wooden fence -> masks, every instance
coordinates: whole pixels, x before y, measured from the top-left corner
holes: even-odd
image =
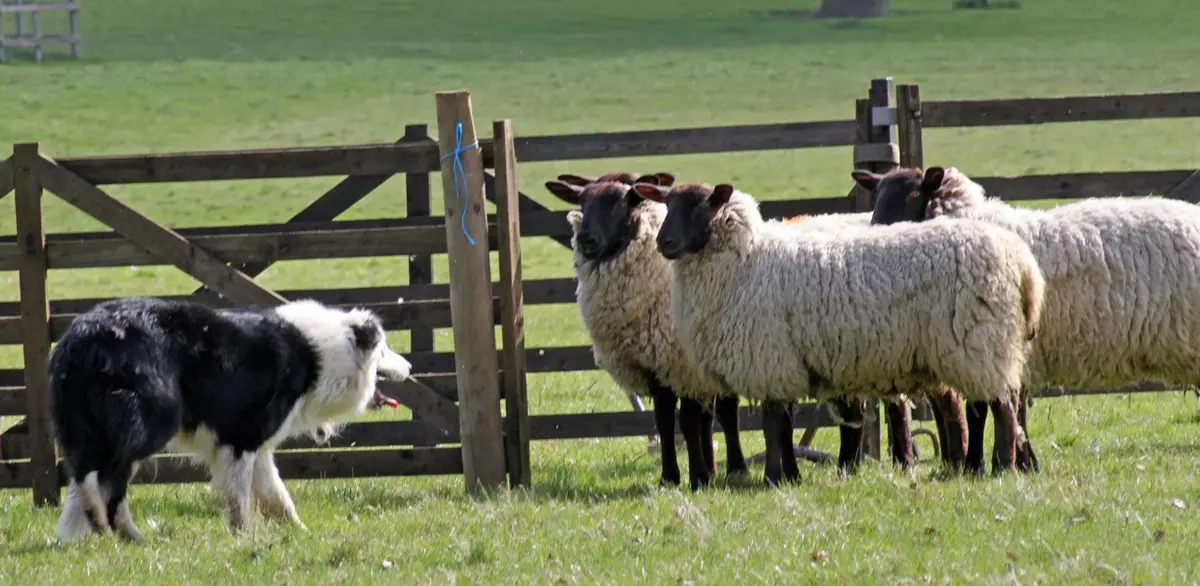
[[[33,47],[35,60],[40,64],[43,60],[43,45],[68,45],[71,57],[78,58],[80,54],[81,35],[78,23],[80,0],[66,0],[56,3],[42,3],[23,0],[0,0],[0,63],[6,63],[8,47]],[[46,34],[42,27],[40,15],[45,12],[67,12],[67,34]],[[13,32],[8,32],[8,14],[13,14]],[[26,16],[29,16],[29,31],[26,30]]]
[[[412,351],[408,356],[430,393],[410,384],[385,390],[414,411],[414,420],[352,424],[323,451],[279,453],[284,478],[466,473],[469,487],[500,483],[506,471],[511,485],[529,484],[529,440],[646,436],[654,431],[652,413],[633,411],[527,416],[525,374],[595,370],[590,346],[524,348],[523,306],[575,303],[573,278],[522,281],[518,237],[545,237],[570,246],[566,212],[551,211],[518,190],[515,163],[854,146],[853,166],[882,171],[921,163],[922,128],[1166,117],[1200,116],[1200,93],[921,103],[917,86],[901,86],[893,103],[892,80],[873,79],[866,97],[855,102],[855,118],[845,120],[515,138],[506,121],[495,124],[492,138],[463,153],[472,234],[487,234],[489,249],[500,248],[500,279],[492,284],[483,250],[461,241],[452,174],[442,172],[446,217],[429,217],[429,172],[449,169],[455,120],[464,122],[464,145],[475,139],[468,99],[439,96],[439,141],[427,136],[425,125],[411,125],[397,143],[315,148],[80,158],[53,161],[38,153],[36,145],[17,145],[12,159],[0,164],[0,196],[17,188],[18,236],[0,240],[0,270],[22,271],[22,302],[1,305],[0,343],[25,345],[26,371],[0,371],[0,415],[30,414],[18,433],[6,434],[0,447],[0,487],[34,487],[35,502],[50,502],[59,492],[45,407],[38,393],[23,392],[44,387],[44,352],[73,316],[101,299],[45,300],[44,270],[173,263],[224,295],[227,301],[202,289],[192,297],[223,305],[277,302],[277,298],[313,297],[329,303],[366,305],[382,314],[389,330],[411,330]],[[95,185],[338,175],[349,176],[286,224],[169,230],[125,208],[123,214],[102,213],[119,205]],[[1195,170],[979,178],[990,193],[1014,200],[1119,194],[1166,193],[1191,200],[1199,197]],[[269,292],[249,279],[277,261],[318,258],[409,255],[410,285],[326,290]],[[42,238],[39,199],[43,186],[113,227],[117,233],[53,234]],[[406,173],[408,218],[364,221],[331,221],[392,175]],[[873,204],[868,193],[852,187],[845,197],[762,202],[765,217],[867,211]],[[203,480],[204,473],[168,457],[138,475],[137,482],[189,482]],[[807,428],[801,443],[809,443],[818,428],[834,425],[825,412],[808,403],[797,411],[796,424]],[[450,285],[432,283],[430,254],[445,253],[475,269],[452,270]],[[1117,390],[1049,389],[1042,396],[1162,390],[1163,386],[1148,382]],[[454,325],[457,353],[433,352],[432,330]],[[760,413],[743,408],[742,429],[761,429]],[[503,351],[498,351],[486,322],[502,324]],[[879,422],[869,432],[868,453],[879,454]],[[497,203],[497,215],[483,216],[482,196]],[[183,252],[206,261],[202,268],[185,263]],[[296,441],[284,447],[311,450],[311,441]],[[501,422],[497,401],[507,405]],[[916,417],[929,420],[927,407]]]

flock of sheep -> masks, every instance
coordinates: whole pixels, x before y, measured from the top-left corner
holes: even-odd
[[[982,187],[954,168],[900,169],[882,175],[856,169],[851,176],[876,197],[874,212],[764,220],[755,198],[728,185],[676,184],[673,175],[614,172],[593,178],[567,174],[545,184],[551,193],[580,209],[569,212],[579,308],[598,363],[625,391],[652,398],[659,438],[674,438],[676,401],[693,490],[708,484],[716,473],[712,439],[714,413],[726,433],[728,475],[748,474],[738,435],[738,398],[762,403],[767,450],[765,477],[772,484],[801,479],[791,444],[791,408],[797,400],[815,399],[828,405],[840,425],[839,467],[850,473],[860,461],[865,399],[879,398],[896,414],[911,395],[929,397],[937,421],[942,461],[953,470],[985,472],[983,431],[990,410],[995,419],[992,473],[1040,469],[1027,434],[1027,391],[1044,386],[1120,386],[1150,378],[1186,387],[1200,380],[1200,207],[1159,197],[1089,199],[1044,210],[1019,209],[986,197]],[[662,441],[662,483],[681,483],[674,442]],[[902,465],[911,465],[911,439],[905,418],[891,440]]]

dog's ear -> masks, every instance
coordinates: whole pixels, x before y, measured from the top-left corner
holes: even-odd
[[[383,333],[382,324],[378,317],[373,314],[368,314],[366,317],[351,324],[350,328],[354,343],[356,348],[361,351],[368,351],[374,349],[381,341],[383,337]]]

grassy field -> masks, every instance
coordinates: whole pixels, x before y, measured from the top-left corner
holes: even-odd
[[[0,69],[0,144],[37,140],[51,156],[390,141],[409,123],[433,121],[433,91],[470,88],[478,124],[511,117],[518,133],[531,134],[850,118],[872,76],[920,83],[925,100],[1195,89],[1200,15],[1167,0],[1042,0],[1017,10],[951,11],[951,0],[893,0],[901,15],[870,22],[815,21],[774,15],[775,10],[815,8],[817,1],[741,0],[459,3],[409,0],[323,0],[195,1],[107,0],[84,8],[84,60],[71,62],[55,52],[40,66],[20,54]],[[1194,545],[1200,536],[1196,407],[1182,394],[1039,401],[1030,422],[1045,468],[1036,478],[941,479],[927,462],[909,476],[879,463],[846,480],[827,468],[803,467],[804,485],[777,490],[725,486],[700,494],[655,488],[657,458],[646,453],[644,438],[535,444],[533,490],[476,501],[463,496],[461,478],[288,482],[309,532],[265,524],[249,536],[232,536],[223,528],[216,499],[201,487],[134,487],[131,506],[149,541],[136,547],[105,539],[63,548],[52,542],[57,509],[31,510],[28,491],[0,491],[0,582],[309,583],[377,578],[402,583],[802,583],[846,580],[856,583],[1196,583],[1200,576]],[[1186,120],[929,132],[925,160],[979,174],[1200,167],[1200,121]],[[540,183],[559,172],[596,173],[616,165],[643,171],[668,170],[685,180],[733,183],[763,199],[841,195],[849,188],[850,148],[520,166],[522,188],[559,210]],[[176,227],[283,221],[337,180],[324,179],[113,188],[110,192]],[[50,293],[54,298],[184,293],[196,285],[173,269],[136,268],[52,272]],[[262,276],[267,285],[283,288],[403,284],[406,263],[381,259],[282,263]],[[603,373],[531,376],[531,411],[541,413],[623,409],[627,401]],[[587,344],[573,305],[529,308],[527,326],[532,347]],[[526,278],[570,276],[569,254],[551,241],[524,241]],[[392,180],[341,219],[402,215],[404,181]],[[100,227],[50,197],[45,207],[51,232]],[[14,232],[11,197],[0,201],[0,234]],[[17,299],[16,274],[2,274],[0,297]],[[0,349],[0,368],[20,366],[20,352]],[[817,447],[835,449],[834,433],[819,433]],[[441,331],[437,348],[451,350],[450,331]],[[757,434],[745,434],[750,450],[762,447]]]

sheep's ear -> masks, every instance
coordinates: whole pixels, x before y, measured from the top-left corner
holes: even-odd
[[[634,184],[639,183],[644,183],[654,185],[660,185],[662,184],[659,176],[656,174],[654,175],[643,175],[639,177],[635,180]]]
[[[941,188],[944,180],[945,170],[941,167],[929,167],[925,172],[921,187],[922,192],[928,194],[932,194]]]
[[[634,185],[631,190],[634,191],[643,198],[660,203],[666,203],[668,190],[660,186],[652,184],[639,182]]]
[[[860,186],[869,191],[876,192],[878,185],[882,178],[882,176],[868,170],[860,169],[856,169],[851,172],[852,177]]]
[[[713,188],[713,192],[708,199],[709,205],[714,208],[718,208],[726,204],[731,197],[734,191],[734,187],[729,184],[719,184]]]
[[[673,185],[675,181],[675,178],[672,174],[664,172],[659,172],[655,174],[659,180],[658,183],[661,186],[669,187]]]
[[[572,174],[562,174],[557,177],[558,180],[568,184],[583,187],[595,182],[597,178],[593,177],[588,177]]]
[[[569,184],[560,180],[558,181],[548,181],[544,184],[549,191],[560,199],[572,205],[579,205],[581,200],[582,187]]]

